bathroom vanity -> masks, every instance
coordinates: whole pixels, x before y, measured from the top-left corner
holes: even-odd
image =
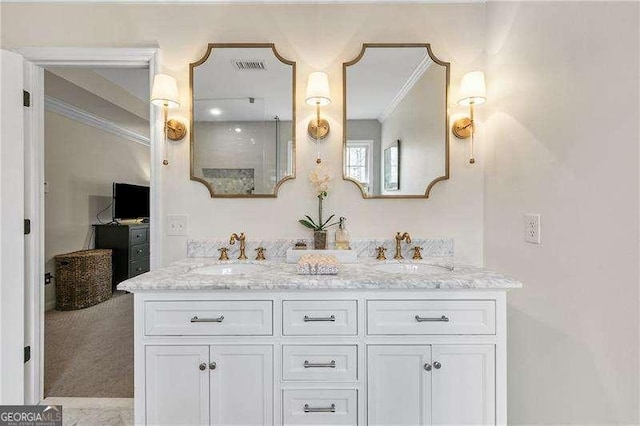
[[[135,293],[135,424],[288,425],[365,425],[506,424],[506,292],[522,285],[511,278],[476,267],[456,267],[453,271],[419,262],[366,260],[342,266],[338,276],[297,276],[295,266],[281,261],[221,261],[191,258],[126,281],[118,287]]]

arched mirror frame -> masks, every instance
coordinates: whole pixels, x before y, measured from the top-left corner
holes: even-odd
[[[433,53],[429,43],[365,43],[357,57],[350,61],[343,63],[343,140],[342,157],[343,179],[352,182],[358,186],[364,199],[414,199],[429,198],[430,191],[435,184],[441,181],[449,179],[449,162],[450,150],[449,145],[450,141],[449,132],[449,113],[448,108],[450,77],[450,63],[438,59]],[[419,47],[426,48],[428,54],[432,61],[439,65],[444,66],[446,71],[446,77],[445,100],[444,104],[445,112],[445,170],[444,175],[437,177],[429,183],[423,195],[369,195],[362,184],[357,180],[347,176],[345,167],[347,142],[347,67],[351,66],[357,63],[364,57],[367,48],[403,48],[406,47]]]
[[[296,177],[296,62],[287,59],[280,55],[273,43],[208,43],[206,52],[203,57],[196,62],[190,63],[189,70],[190,112],[190,180],[202,183],[209,191],[211,198],[276,198],[280,187],[283,183]],[[278,60],[285,64],[292,66],[292,174],[285,176],[276,183],[273,194],[216,194],[210,183],[194,174],[194,152],[194,95],[193,91],[194,73],[194,69],[207,61],[214,49],[221,49],[223,48],[270,48]]]

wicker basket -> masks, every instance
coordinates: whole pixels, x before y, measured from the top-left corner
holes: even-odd
[[[109,299],[112,295],[112,249],[96,249],[94,250],[84,250],[55,256],[56,272],[56,309],[64,311],[81,309],[95,305]]]

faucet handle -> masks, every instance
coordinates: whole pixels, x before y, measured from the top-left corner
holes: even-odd
[[[384,246],[380,246],[376,248],[377,254],[376,259],[379,260],[386,260],[385,253],[386,249],[387,250]]]
[[[267,250],[263,247],[259,247],[254,250],[257,252],[256,260],[266,260],[264,253]]]
[[[413,249],[414,253],[412,257],[413,260],[421,260],[423,259],[421,253],[421,251],[423,248],[419,246],[414,246]]]
[[[229,260],[228,254],[228,250],[230,250],[226,247],[222,247],[217,250],[221,253],[218,260]]]

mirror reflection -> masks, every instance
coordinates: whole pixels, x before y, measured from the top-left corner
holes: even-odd
[[[201,60],[191,65],[192,113],[191,140],[191,178],[206,185],[212,197],[275,197],[280,184],[295,176],[295,63],[282,58],[271,44],[210,44],[206,54]]]
[[[429,44],[365,44],[359,56],[352,61],[343,64],[344,95],[344,178],[355,182],[360,188],[364,198],[381,198],[388,197],[409,198],[428,197],[431,187],[437,182],[448,178],[448,125],[447,102],[449,75],[449,64],[438,60],[432,53]]]

